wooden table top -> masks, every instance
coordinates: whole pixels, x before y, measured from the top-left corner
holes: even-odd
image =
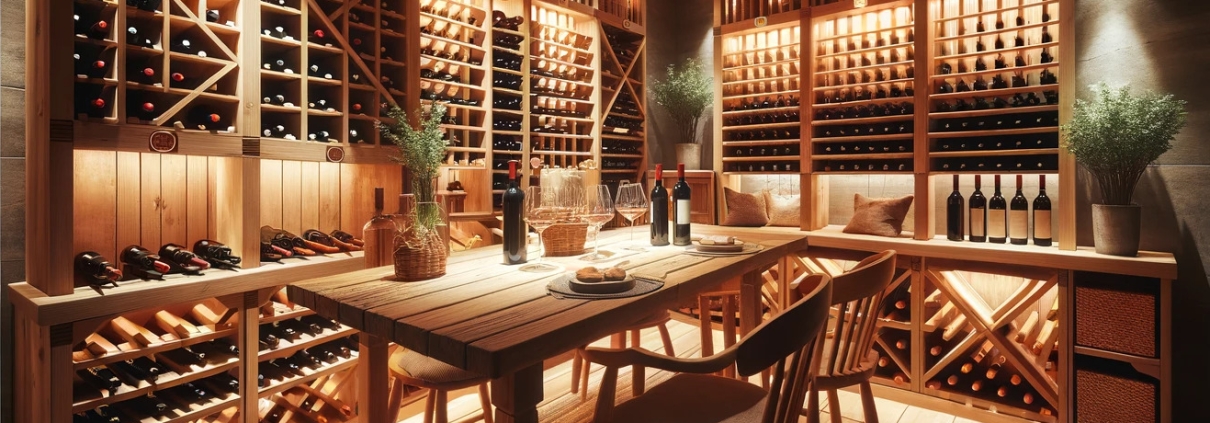
[[[520,266],[504,266],[499,245],[452,254],[444,277],[420,282],[398,282],[385,279],[394,275],[390,266],[303,281],[290,285],[289,294],[298,304],[314,309],[318,314],[440,360],[480,374],[497,378],[620,330],[655,309],[670,308],[684,300],[695,301],[697,294],[748,272],[774,263],[784,255],[806,248],[806,234],[775,234],[748,229],[693,225],[695,235],[732,235],[749,242],[758,242],[765,248],[752,254],[718,257],[685,254],[687,247],[647,247],[648,252],[632,252],[621,249],[629,244],[629,228],[601,233],[601,248],[619,253],[598,267],[624,262],[631,272],[665,277],[665,286],[654,293],[629,298],[601,300],[557,299],[548,295],[546,286],[552,279],[593,263],[569,257],[543,259],[566,267],[563,271],[544,273],[519,272]],[[636,243],[647,240],[645,226],[636,230]]]

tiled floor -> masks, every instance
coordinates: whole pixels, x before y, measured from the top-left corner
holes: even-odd
[[[545,400],[539,404],[540,421],[555,423],[575,423],[590,422],[603,372],[601,366],[594,366],[590,375],[588,397],[586,401],[570,393],[570,355],[558,359],[548,361],[544,375],[545,384],[544,388]],[[967,423],[976,421],[875,397],[880,422]],[[700,356],[700,345],[697,327],[674,320],[669,326],[673,339],[674,349],[679,357]],[[479,401],[476,389],[472,388],[450,393],[449,415],[452,422],[465,421],[479,410]],[[860,399],[857,393],[840,391],[838,396],[842,423],[864,422]],[[400,412],[401,422],[412,423],[421,423],[424,404],[423,396],[413,396]],[[619,402],[631,397],[631,388],[629,367],[619,370],[618,398]],[[641,344],[658,352],[663,352],[657,330],[651,329],[643,332]],[[670,377],[669,373],[648,369],[646,375],[648,388]],[[821,395],[821,422],[831,422],[826,397]],[[722,348],[721,334],[716,332],[716,351]],[[596,346],[608,346],[608,338],[592,344]],[[805,417],[799,420],[805,422]]]

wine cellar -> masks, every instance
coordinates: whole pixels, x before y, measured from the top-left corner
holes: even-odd
[[[445,332],[472,333],[502,345],[493,326],[442,314],[449,305],[431,298],[494,272],[474,261],[497,260],[506,225],[506,189],[538,187],[553,169],[582,170],[584,180],[616,194],[630,182],[653,188],[664,142],[657,139],[649,54],[647,0],[54,0],[27,3],[28,50],[27,282],[8,285],[14,314],[18,422],[386,422],[384,380],[409,403],[429,394],[426,412],[446,397],[436,389],[407,385],[385,370],[401,340],[384,340],[383,331],[434,343],[418,353],[454,354]],[[803,246],[767,264],[738,263],[727,275],[718,310],[707,310],[707,295],[687,290],[660,303],[701,321],[704,340],[720,324],[727,342],[792,306],[790,281],[813,273],[839,277],[859,267],[870,254],[892,249],[898,256],[881,298],[871,346],[873,395],[978,421],[1172,421],[1172,285],[1178,277],[1173,254],[1143,251],[1132,257],[1100,255],[1077,243],[1077,165],[1062,132],[1076,102],[1075,0],[713,0],[712,106],[706,111],[713,142],[707,170],[689,169],[679,179],[694,195],[669,201],[689,222],[725,230],[730,218],[743,196],[793,203],[795,222],[742,231],[768,234],[772,241],[801,237]],[[422,113],[441,105],[448,111],[440,123],[443,159],[432,184],[441,207],[450,276],[415,290],[440,307],[420,313],[392,305],[364,311],[383,291],[404,298],[383,281],[360,282],[402,262],[361,251],[375,235],[370,217],[416,213],[415,177],[386,128],[418,123]],[[852,185],[870,177],[910,194],[893,237],[854,233],[846,226]],[[610,209],[606,228],[628,230],[659,215],[645,197],[628,222]],[[486,284],[455,295],[505,323],[519,318],[492,308]],[[533,393],[483,390],[484,410]],[[549,312],[537,299],[519,309],[552,322],[572,319]],[[406,326],[413,315],[450,324],[434,331]],[[754,284],[760,312],[735,309]],[[591,332],[601,325],[571,325],[535,334]],[[524,378],[486,373],[491,386]],[[502,299],[525,297],[517,281]],[[477,343],[461,353],[487,355]]]

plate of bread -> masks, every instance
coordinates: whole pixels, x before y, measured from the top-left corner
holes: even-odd
[[[568,283],[571,290],[578,293],[593,294],[608,294],[624,292],[634,288],[636,282],[634,277],[621,267],[614,267],[603,269],[590,266],[577,271],[569,279]]]
[[[744,242],[733,237],[727,236],[703,236],[694,243],[698,251],[711,253],[730,252],[741,252],[744,248]]]

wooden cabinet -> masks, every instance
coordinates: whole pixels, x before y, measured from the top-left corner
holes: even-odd
[[[714,171],[685,171],[685,179],[691,190],[691,197],[690,218],[692,223],[715,225],[715,210]],[[671,193],[672,187],[677,183],[678,179],[675,172],[665,171],[662,183]],[[654,172],[648,174],[647,185],[648,189],[654,185]]]

